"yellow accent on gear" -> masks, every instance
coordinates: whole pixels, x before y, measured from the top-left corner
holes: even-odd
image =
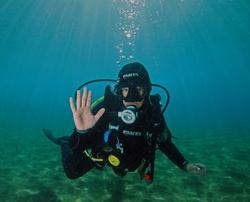
[[[119,166],[120,164],[120,160],[115,156],[111,154],[111,155],[108,156],[108,161],[109,161],[111,165],[115,166]]]
[[[105,161],[101,158],[96,158],[92,157],[86,150],[84,152],[88,158],[89,157],[92,161],[100,162],[102,162]]]

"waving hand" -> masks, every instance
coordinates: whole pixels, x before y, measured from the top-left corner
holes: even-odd
[[[86,86],[83,91],[83,95],[81,96],[80,90],[77,91],[76,106],[75,105],[72,97],[70,97],[70,101],[69,99],[71,109],[73,114],[73,117],[76,129],[79,130],[86,130],[92,128],[103,114],[104,114],[105,110],[106,109],[102,108],[98,111],[96,115],[94,115],[91,111],[90,106],[91,108],[92,95],[92,91],[87,91],[87,90]]]

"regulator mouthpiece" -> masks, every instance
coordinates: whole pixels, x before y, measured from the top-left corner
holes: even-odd
[[[118,112],[118,117],[120,117],[124,123],[129,124],[130,124],[134,123],[136,119],[138,114],[137,110],[135,106],[128,106],[126,109],[120,112]]]

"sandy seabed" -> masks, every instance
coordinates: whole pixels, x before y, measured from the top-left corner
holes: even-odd
[[[31,136],[0,131],[1,142],[0,143],[0,202],[90,202],[94,201],[107,202],[127,202],[131,201],[144,202],[160,201],[179,202],[250,202],[250,174],[249,170],[250,154],[250,135],[249,131],[235,132],[231,131],[215,132],[207,131],[202,134],[188,132],[181,134],[178,140],[174,140],[175,143],[189,161],[204,163],[209,168],[206,177],[194,176],[183,172],[170,162],[164,155],[157,151],[157,156],[155,168],[155,179],[153,185],[148,185],[143,182],[141,182],[137,173],[130,173],[123,178],[121,178],[113,174],[112,170],[108,167],[103,170],[93,170],[84,176],[75,180],[67,179],[63,172],[59,147],[49,142],[43,135],[41,131],[37,131],[36,135]]]

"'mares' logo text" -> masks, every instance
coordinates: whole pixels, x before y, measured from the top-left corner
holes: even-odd
[[[141,132],[133,131],[123,130],[123,134],[125,135],[134,136],[142,136],[142,133]]]

